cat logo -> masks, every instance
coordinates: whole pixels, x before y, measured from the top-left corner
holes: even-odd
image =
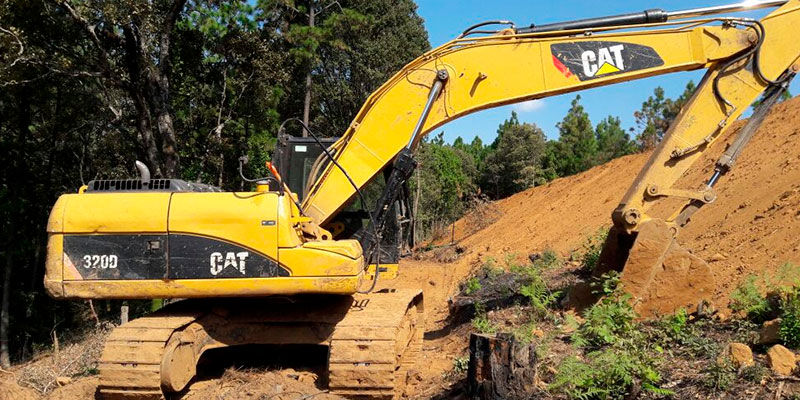
[[[215,252],[210,254],[210,271],[212,275],[216,276],[224,269],[228,267],[233,267],[239,271],[242,275],[246,274],[245,266],[246,264],[246,260],[249,256],[249,252],[240,252],[236,253],[232,252],[226,252],[224,256],[219,252]]]
[[[597,52],[590,50],[584,51],[581,55],[582,64],[584,73],[587,77],[591,77],[605,75],[622,71],[625,69],[624,62],[622,55],[624,48],[624,44],[619,44],[613,46],[600,48]]]
[[[652,47],[632,43],[605,41],[584,40],[572,42],[551,44],[551,51],[553,63],[557,70],[569,79],[576,77],[581,81],[589,80],[656,67],[664,65],[664,61]]]

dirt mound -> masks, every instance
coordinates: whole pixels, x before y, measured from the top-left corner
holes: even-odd
[[[17,384],[13,376],[5,377],[5,378],[0,374],[0,400],[37,400],[40,398],[37,392],[31,389],[22,387]]]
[[[786,262],[800,262],[800,147],[794,142],[800,139],[800,97],[775,106],[732,170],[716,186],[718,197],[716,202],[703,208],[679,234],[678,241],[683,247],[710,264],[717,286],[711,299],[718,308],[727,305],[727,296],[739,281],[749,274],[771,270]],[[454,270],[469,273],[470,268],[462,268],[464,264],[473,266],[487,256],[502,257],[503,253],[513,252],[522,256],[548,248],[564,254],[578,247],[586,237],[600,228],[610,226],[610,215],[650,154],[637,154],[620,158],[577,175],[555,180],[547,185],[533,188],[497,202],[502,215],[489,226],[479,230],[465,218],[455,224],[455,240],[465,253],[463,258],[450,267]],[[702,157],[675,186],[680,188],[696,188],[708,179],[717,159],[744,121],[739,121],[731,132]],[[650,211],[655,215],[669,215],[674,204],[659,204]],[[459,280],[454,276],[447,281]]]
[[[90,377],[84,377],[73,381],[52,391],[46,398],[48,400],[64,400],[95,399],[96,391],[99,380],[98,376],[92,376]]]

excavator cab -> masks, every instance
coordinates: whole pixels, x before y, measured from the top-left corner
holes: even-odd
[[[274,165],[291,192],[295,193],[301,203],[305,198],[311,185],[318,177],[312,175],[326,165],[328,161],[321,145],[332,151],[331,147],[340,137],[321,137],[316,140],[311,137],[302,137],[281,133],[273,157]],[[373,257],[372,263],[378,262],[382,265],[396,265],[401,257],[409,254],[414,245],[413,218],[408,185],[406,181],[393,205],[393,217],[387,218],[383,231],[379,250]],[[354,196],[340,213],[331,221],[323,226],[332,233],[334,239],[353,238],[361,240],[369,223],[369,217],[366,212],[374,213],[378,195],[383,191],[386,180],[391,172],[391,166],[376,176],[364,189],[367,204],[362,205],[358,197]],[[277,190],[276,184],[272,183],[272,190]]]

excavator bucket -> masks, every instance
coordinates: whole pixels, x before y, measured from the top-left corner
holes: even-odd
[[[611,228],[593,276],[598,277],[613,270],[620,271],[620,282],[624,290],[631,294],[635,309],[641,317],[647,317],[671,314],[682,308],[694,313],[701,303],[710,299],[716,288],[712,271],[706,262],[680,246],[677,242],[673,229],[663,221],[654,219],[641,224],[639,232],[635,236]]]

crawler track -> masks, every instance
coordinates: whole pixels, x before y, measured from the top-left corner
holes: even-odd
[[[197,319],[202,314],[196,313],[170,313],[165,310],[149,316],[136,319],[115,329],[108,337],[99,362],[99,391],[102,399],[163,399],[161,372],[162,361],[169,341],[173,334]]]
[[[206,350],[234,345],[257,344],[317,344],[329,346],[328,381],[331,392],[353,398],[397,398],[402,394],[409,369],[414,365],[421,350],[424,329],[422,293],[408,290],[354,296],[318,297],[273,301],[269,299],[234,299],[223,301],[188,301],[173,305],[149,316],[134,320],[115,329],[108,338],[100,362],[100,394],[102,399],[164,399],[166,394],[182,390],[195,375],[197,362]]]
[[[381,293],[355,297],[354,306],[344,319],[336,326],[330,346],[329,367],[329,387],[333,393],[353,397],[378,398],[394,398],[401,395],[406,383],[407,372],[416,362],[421,349],[424,331],[422,298],[419,292]]]

